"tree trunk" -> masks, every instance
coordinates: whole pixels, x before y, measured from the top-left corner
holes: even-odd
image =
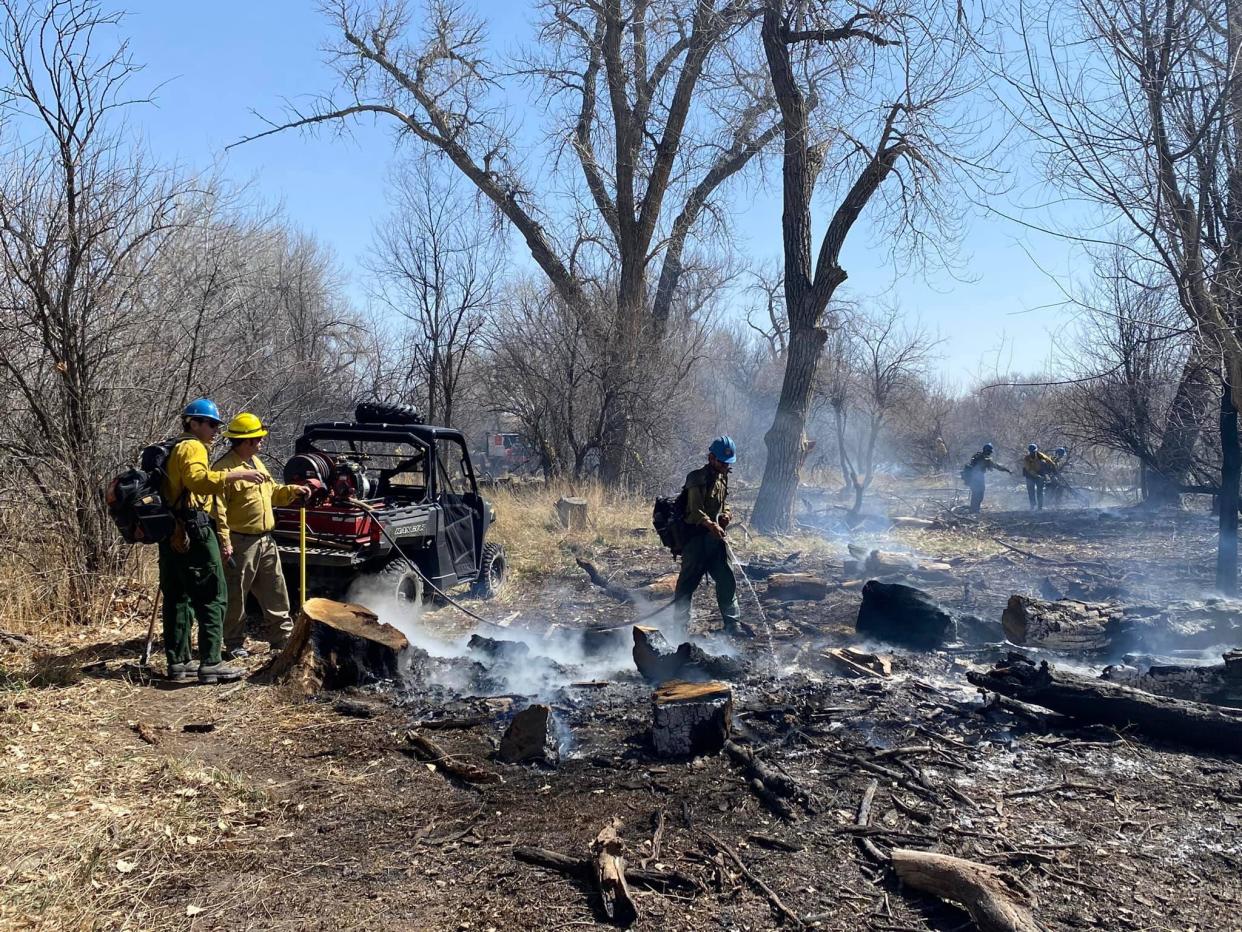
[[[752,517],[752,524],[761,531],[785,530],[792,526],[795,501],[800,478],[801,444],[817,367],[827,338],[827,331],[816,325],[791,327],[789,347],[781,394],[773,426],[765,436],[767,455],[761,486]],[[818,314],[811,314],[812,319],[818,320]],[[805,300],[812,300],[809,294]]]
[[[1205,414],[1210,403],[1212,389],[1207,374],[1201,340],[1197,340],[1185,363],[1176,391],[1171,403],[1160,445],[1155,454],[1155,463],[1145,467],[1146,480],[1144,501],[1155,508],[1164,505],[1180,506],[1182,497],[1178,487],[1187,481],[1193,461],[1194,448],[1198,441]]]
[[[1238,568],[1239,483],[1242,474],[1242,451],[1239,447],[1238,411],[1233,402],[1230,382],[1227,376],[1223,383],[1220,406],[1220,431],[1222,455],[1219,518],[1219,537],[1216,570],[1216,589],[1225,595],[1237,594]]]

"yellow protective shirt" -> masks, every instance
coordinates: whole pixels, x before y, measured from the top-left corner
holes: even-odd
[[[1038,478],[1055,472],[1056,468],[1055,462],[1040,450],[1026,455],[1023,460],[1023,469],[1024,475],[1033,478]]]
[[[183,433],[177,440],[166,465],[166,477],[161,490],[166,502],[176,510],[182,506],[182,494],[189,492],[185,505],[190,508],[207,511],[214,511],[213,497],[223,492],[226,488],[225,473],[211,470],[208,465],[209,461],[207,447],[190,433]]]
[[[218,498],[218,530],[222,545],[229,546],[229,532],[253,535],[260,535],[272,531],[275,521],[272,507],[288,505],[298,497],[302,487],[295,485],[278,485],[270,481],[270,472],[257,454],[245,461],[232,449],[215,462],[214,468],[225,472],[238,467],[258,470],[269,477],[269,481],[261,483],[239,481],[231,484]]]

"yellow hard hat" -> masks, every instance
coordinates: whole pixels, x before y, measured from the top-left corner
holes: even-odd
[[[236,440],[258,438],[266,436],[268,432],[258,417],[250,412],[242,412],[234,417],[229,423],[224,434],[227,438]]]

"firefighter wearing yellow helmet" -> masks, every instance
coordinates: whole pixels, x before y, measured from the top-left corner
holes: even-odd
[[[307,492],[304,486],[276,484],[259,454],[268,431],[256,415],[245,411],[232,419],[224,433],[232,448],[214,464],[217,471],[241,466],[259,471],[263,481],[236,483],[217,497],[218,520],[228,597],[228,604],[223,627],[224,648],[235,658],[245,657],[245,602],[248,594],[253,594],[263,612],[265,637],[275,649],[284,646],[292,629],[289,598],[276,544],[271,535],[275,522],[273,507],[288,505]]]

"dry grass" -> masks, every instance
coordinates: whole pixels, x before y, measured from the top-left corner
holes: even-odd
[[[245,687],[196,692],[188,701],[152,706],[150,689],[119,678],[83,677],[67,688],[30,688],[13,677],[0,700],[0,928],[115,929],[168,929],[188,927],[191,917],[230,905],[246,891],[189,892],[169,900],[186,874],[203,875],[210,863],[247,856],[258,844],[263,827],[295,816],[299,807],[263,781],[187,751],[178,741],[182,723],[200,721],[263,735],[275,746],[285,731],[325,713],[314,706],[290,707],[271,691]],[[71,636],[59,649],[74,654]]]
[[[487,493],[496,508],[495,538],[505,545],[512,579],[530,580],[571,571],[577,573],[573,560],[574,553],[586,549],[636,544],[659,545],[651,525],[651,500],[635,494],[611,491],[594,483],[571,486],[567,484],[544,485],[540,484],[504,486]],[[587,529],[570,531],[561,526],[554,503],[563,496],[587,499],[589,522]]]

